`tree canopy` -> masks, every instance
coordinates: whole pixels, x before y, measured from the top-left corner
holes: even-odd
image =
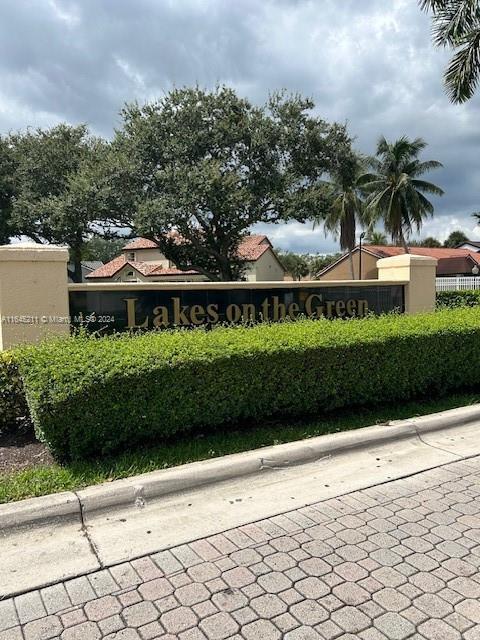
[[[10,240],[16,233],[11,216],[12,210],[13,199],[15,192],[15,163],[11,147],[8,140],[0,136],[0,244],[8,244]]]
[[[372,228],[367,231],[365,238],[365,242],[368,244],[380,246],[388,245],[388,239],[385,233],[376,229]]]
[[[454,248],[463,243],[468,241],[468,238],[463,231],[459,230],[452,231],[444,242],[444,246],[450,248]]]
[[[122,110],[123,124],[117,133],[113,146],[128,174],[128,188],[133,190],[135,203],[132,223],[139,234],[155,240],[163,253],[181,269],[195,269],[212,279],[234,280],[240,277],[244,266],[237,253],[239,242],[253,224],[293,219],[304,221],[328,209],[330,197],[323,180],[325,174],[349,172],[353,159],[350,139],[344,125],[330,124],[311,114],[314,103],[297,95],[274,94],[263,107],[255,106],[224,86],[208,93],[198,88],[174,89],[159,101],[141,106],[132,103]]]
[[[97,174],[100,157],[107,143],[90,136],[85,125],[73,126],[62,124],[47,130],[40,129],[12,135],[9,140],[16,165],[15,178],[16,193],[12,209],[12,220],[18,234],[28,237],[36,242],[64,244],[70,246],[75,268],[74,280],[81,281],[81,257],[84,243],[94,232],[94,222],[102,218],[100,193],[102,180]]]
[[[425,218],[433,215],[434,207],[424,194],[443,195],[443,189],[421,178],[428,171],[443,166],[437,161],[422,161],[418,158],[427,145],[425,141],[419,138],[411,140],[404,136],[393,142],[388,142],[384,137],[380,138],[377,147],[377,157],[370,160],[373,172],[364,174],[358,181],[367,194],[366,207],[372,217],[372,221],[381,220],[385,229],[395,243],[402,244],[408,253],[407,239],[414,228],[419,232]]]
[[[310,268],[308,256],[289,251],[285,252],[277,251],[277,254],[282,264],[285,268],[288,274],[295,280],[300,280],[310,274]]]
[[[357,225],[363,225],[366,221],[365,210],[359,180],[360,176],[364,173],[364,160],[357,156],[352,163],[350,171],[334,171],[331,181],[327,183],[331,199],[331,204],[325,213],[321,212],[314,222],[316,224],[323,224],[326,233],[330,232],[334,238],[338,239],[341,251],[347,251],[349,255],[351,278],[355,279],[352,251],[355,247]]]

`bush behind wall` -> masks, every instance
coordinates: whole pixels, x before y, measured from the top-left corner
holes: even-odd
[[[20,349],[19,361],[37,434],[60,459],[75,459],[104,454],[152,440],[159,442],[175,433],[199,430],[242,420],[257,420],[273,416],[300,416],[348,406],[407,399],[417,395],[474,386],[480,383],[480,359],[480,312],[479,308],[449,310],[414,316],[388,316],[347,321],[312,320],[237,328],[156,333],[95,339],[83,337],[52,341],[38,347]]]
[[[436,303],[437,309],[464,307],[473,307],[480,304],[480,290],[463,290],[459,291],[445,291],[437,292],[436,297]]]
[[[21,377],[18,370],[18,366],[13,353],[5,351],[0,351],[0,433],[13,430],[18,427],[20,421],[28,421],[28,409]]]

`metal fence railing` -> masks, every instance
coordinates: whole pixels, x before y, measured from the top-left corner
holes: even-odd
[[[436,277],[436,291],[448,291],[471,290],[475,290],[480,289],[480,276],[456,276],[452,277]]]

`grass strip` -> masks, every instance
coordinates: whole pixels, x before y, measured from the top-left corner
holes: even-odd
[[[83,462],[77,462],[63,465],[55,464],[33,467],[7,474],[0,474],[0,504],[63,491],[76,490],[92,485],[128,477],[143,473],[273,445],[305,439],[321,435],[360,428],[389,421],[433,413],[480,402],[480,394],[473,392],[452,394],[437,398],[423,398],[412,401],[341,410],[318,417],[287,421],[273,420],[230,426],[220,431],[178,435],[159,446],[154,444],[107,458]]]

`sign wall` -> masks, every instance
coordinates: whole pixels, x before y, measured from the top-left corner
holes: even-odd
[[[69,291],[71,321],[74,327],[83,326],[92,331],[114,332],[135,329],[151,330],[177,326],[188,327],[226,323],[240,323],[246,321],[279,321],[287,318],[294,320],[303,316],[312,317],[341,318],[362,317],[369,313],[379,314],[394,311],[404,312],[404,285],[378,285],[358,286],[349,284],[345,286],[322,286],[266,288],[247,287],[227,289],[213,288],[186,288],[142,289],[140,284],[138,289],[101,290],[88,288]]]

